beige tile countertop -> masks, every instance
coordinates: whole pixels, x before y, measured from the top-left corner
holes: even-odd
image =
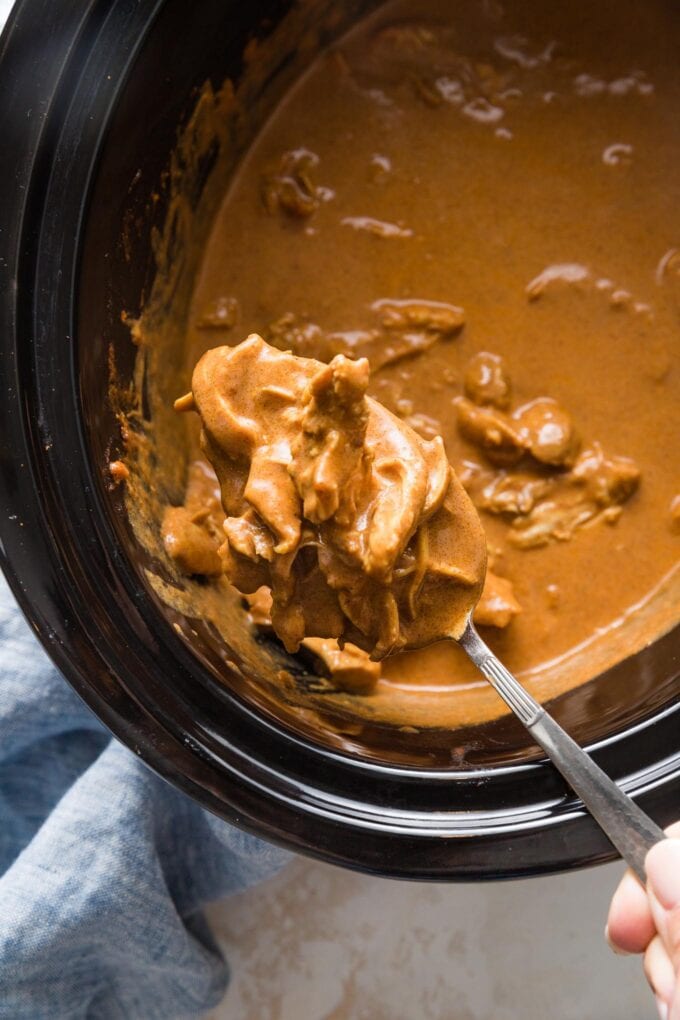
[[[618,864],[567,875],[503,883],[455,885],[412,883],[363,876],[299,858],[273,880],[211,908],[210,920],[232,968],[232,982],[222,1005],[209,1015],[209,1020],[612,1020],[653,1020],[657,1013],[638,958],[615,957],[604,943],[603,931],[609,899],[624,868]]]

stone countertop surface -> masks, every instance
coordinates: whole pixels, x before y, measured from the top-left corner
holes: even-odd
[[[369,877],[299,858],[272,880],[212,907],[209,920],[231,965],[232,981],[223,1003],[209,1015],[209,1020],[548,1020],[653,1020],[658,1015],[637,957],[618,958],[606,946],[603,933],[609,900],[624,868],[619,863],[570,874],[502,883],[468,884],[413,883]]]

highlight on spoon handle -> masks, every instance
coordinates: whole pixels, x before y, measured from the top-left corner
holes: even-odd
[[[525,726],[581,800],[642,884],[646,882],[644,862],[647,853],[652,846],[666,838],[665,834],[628,795],[623,792],[615,783],[523,687],[498,659],[479,636],[469,621],[458,642],[482,673]]]

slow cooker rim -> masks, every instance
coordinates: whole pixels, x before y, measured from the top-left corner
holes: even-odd
[[[47,495],[43,485],[46,479],[54,480],[51,459],[43,448],[51,435],[48,421],[39,422],[39,415],[32,420],[29,413],[37,407],[31,404],[29,381],[26,377],[29,359],[27,349],[22,349],[20,331],[15,329],[15,311],[17,324],[28,325],[39,304],[39,287],[23,289],[21,283],[33,282],[33,274],[41,258],[45,259],[49,255],[41,245],[42,235],[39,229],[34,251],[31,244],[21,244],[22,256],[18,258],[18,250],[10,252],[10,273],[14,262],[18,286],[16,295],[7,294],[2,306],[2,313],[5,320],[5,345],[0,372],[13,384],[10,395],[2,410],[4,446],[15,449],[13,458],[6,447],[0,470],[3,488],[3,501],[8,507],[0,522],[2,546],[2,563],[21,606],[47,650],[66,677],[93,710],[118,737],[136,750],[145,761],[165,778],[179,786],[218,814],[238,824],[243,823],[274,841],[350,866],[357,866],[357,859],[348,859],[347,853],[334,853],[330,846],[323,852],[309,842],[309,836],[301,838],[294,830],[283,835],[280,828],[230,811],[226,813],[224,801],[212,789],[210,776],[198,781],[197,761],[204,766],[207,748],[197,748],[195,752],[181,746],[183,770],[178,778],[176,763],[169,767],[169,757],[164,757],[142,731],[99,693],[95,692],[80,663],[74,661],[73,654],[85,655],[85,644],[89,645],[88,655],[96,654],[107,671],[113,662],[124,676],[125,664],[115,655],[108,642],[106,657],[84,627],[81,619],[74,621],[83,629],[76,642],[64,635],[60,613],[64,610],[69,624],[73,608],[73,591],[67,591],[67,579],[58,561],[54,562],[55,550],[51,540],[53,536],[50,520],[44,517]],[[52,174],[57,157],[62,158],[65,153],[59,147],[66,133],[69,113],[84,116],[84,110],[73,109],[78,105],[72,102],[67,109],[67,115],[52,140],[54,147],[51,161],[47,159],[45,131],[56,128],[51,118],[53,109],[46,112],[41,131],[27,133],[24,139],[24,161],[20,162],[22,152],[17,152],[17,164],[22,168],[15,184],[5,194],[5,201],[0,200],[0,223],[9,225],[10,229],[5,235],[16,240],[17,250],[24,238],[26,222],[35,226],[38,213],[42,230],[44,210],[35,206],[36,190],[40,191],[35,175],[39,170],[43,175],[47,166]],[[591,850],[577,861],[557,851],[553,861],[522,863],[520,853],[515,853],[513,862],[502,873],[507,876],[553,870],[560,867],[589,863],[610,858],[614,853],[575,800],[568,798],[560,804],[552,805],[551,817],[539,819],[541,825],[552,826],[569,824],[591,834]],[[657,793],[670,783],[677,787],[680,777],[680,753],[677,762],[669,761],[668,768],[659,775],[663,763],[657,763],[645,771],[649,773],[630,777],[623,783],[647,792],[642,797],[643,804],[658,816],[664,811]],[[13,55],[19,57],[26,47],[35,45],[32,37],[31,0],[23,0],[12,16],[2,43],[3,50],[0,74],[11,64]],[[427,874],[417,873],[415,861],[405,868],[395,863],[388,869],[390,874],[423,877],[499,877],[498,863],[483,872],[461,874],[436,862],[436,858],[425,865]],[[142,616],[152,608],[149,598],[126,568],[124,553],[115,548],[115,542],[112,552],[115,562],[106,564],[110,570],[121,572],[128,587],[128,594]],[[82,38],[83,27],[89,18],[89,30],[96,29],[103,33],[109,15],[103,17],[102,4],[94,2],[87,8],[79,4],[80,21],[72,9],[71,40]],[[143,31],[150,27],[161,4],[153,4],[139,12],[140,23],[132,21],[128,24],[128,38],[135,43],[128,57],[129,61],[141,45]],[[10,521],[12,507],[16,508],[11,489],[17,479],[12,477],[18,449],[24,452],[26,468],[19,475],[18,491],[24,496],[33,496],[21,507],[23,520]],[[45,90],[52,87],[54,96],[64,85],[66,70],[72,69],[77,49],[70,46],[64,56],[64,62],[58,73],[46,77],[41,83]],[[186,666],[187,649],[167,624],[167,632],[162,635],[164,643],[171,647],[179,662]],[[87,502],[90,512],[102,512],[102,507],[97,505],[96,483],[86,462],[80,469],[88,468],[83,476],[84,485],[92,487]],[[516,775],[530,770],[535,773],[552,768],[544,763],[508,766],[506,773]],[[386,765],[383,771],[391,776],[400,775],[402,779],[422,779],[422,770],[405,770]],[[482,770],[475,770],[467,776],[456,773],[441,773],[438,778],[462,780],[466,778],[478,782],[480,778],[489,779],[488,772],[481,777]],[[115,3],[106,7],[112,19],[109,28],[116,24],[119,39],[124,25],[115,22],[116,11],[123,17],[122,4]],[[680,706],[672,706],[663,710],[645,723],[649,725],[670,719]],[[366,870],[385,871],[385,866],[374,858],[364,860],[359,853],[360,866]],[[513,829],[515,851],[519,851],[522,826],[515,823],[507,826],[500,825],[501,829]],[[598,743],[600,747],[609,747],[630,735],[628,731]],[[111,104],[115,102],[124,84],[121,76],[111,88]],[[6,94],[0,103],[11,117],[12,98]],[[78,253],[74,250],[72,269],[74,286],[77,280],[76,259]],[[178,741],[166,731],[165,738],[172,737],[172,753],[178,755]],[[537,819],[526,819],[526,832],[531,832],[537,824]],[[35,340],[30,359],[30,370],[35,370]],[[501,820],[496,812],[492,828],[498,830]],[[16,97],[17,111],[28,97]],[[94,165],[99,149],[91,154],[90,171]],[[321,759],[338,758],[331,752],[324,752]],[[33,337],[39,335],[30,328],[22,335]],[[82,451],[88,450],[85,437],[81,434]],[[42,27],[49,32],[49,15]],[[26,302],[30,295],[30,308],[27,315]],[[49,187],[44,189],[43,199],[49,194]],[[345,758],[344,765],[357,763]],[[295,815],[299,823],[300,813],[296,807]],[[447,833],[436,833],[439,840]],[[24,384],[23,388],[16,385],[17,380]],[[467,841],[474,840],[474,836],[466,836]],[[22,26],[22,18],[26,18],[26,26]],[[656,778],[649,782],[656,769]],[[564,832],[560,842],[568,837]],[[28,576],[31,580],[30,585],[25,582]],[[14,342],[10,350],[10,336]],[[101,124],[102,133],[107,125]],[[55,188],[52,177],[50,187]],[[109,538],[114,535],[109,528]],[[77,393],[77,377],[74,381]],[[136,704],[138,713],[141,706]]]

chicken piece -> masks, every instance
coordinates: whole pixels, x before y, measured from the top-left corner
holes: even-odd
[[[262,586],[252,593],[244,594],[244,600],[248,608],[248,613],[252,623],[256,626],[264,628],[271,628],[271,609],[272,601],[271,590],[266,586]]]
[[[528,516],[516,518],[513,522],[509,531],[509,540],[512,545],[522,549],[539,548],[553,541],[566,541],[572,538],[577,529],[595,518],[598,512],[597,507],[591,502],[578,499],[571,501],[552,499],[537,504]]]
[[[482,587],[485,564],[485,541],[478,517],[447,462],[441,437],[427,443],[367,394],[368,362],[338,355],[327,365],[278,351],[254,334],[237,346],[207,351],[194,370],[191,393],[176,402],[177,410],[197,409],[202,421],[201,444],[220,481],[227,539],[222,554],[227,576],[241,592],[253,592],[263,584],[272,589],[272,624],[288,650],[294,652],[305,637],[335,637],[367,649],[376,660],[400,648],[425,645],[438,636],[460,633]]]
[[[308,637],[303,642],[303,646],[321,660],[335,683],[340,689],[351,693],[362,694],[370,693],[375,687],[381,673],[380,663],[371,660],[368,653],[348,642],[340,649],[336,640]]]
[[[500,466],[508,466],[517,463],[526,451],[528,443],[527,437],[523,436],[515,422],[495,407],[479,407],[464,397],[458,397],[454,402],[458,417],[458,427],[461,435],[480,449],[491,463]]]
[[[511,383],[505,369],[503,359],[498,355],[487,352],[479,352],[468,361],[464,377],[464,391],[466,396],[476,404],[482,406],[492,406],[502,410],[507,409],[510,403],[511,395]]]
[[[218,576],[223,573],[223,564],[219,551],[224,541],[223,523],[224,515],[221,504],[220,491],[216,476],[210,465],[198,459],[189,465],[183,506],[166,508],[162,521],[161,535],[166,551],[182,573],[189,575]]]
[[[620,514],[622,505],[634,494],[640,482],[640,472],[634,461],[625,457],[606,457],[598,442],[580,454],[572,470],[564,476],[562,483],[552,498],[536,505],[526,517],[515,519],[508,536],[513,545],[522,548],[537,548],[554,540],[563,541],[570,539],[578,528],[600,519],[614,523]]]
[[[473,500],[476,507],[494,514],[501,514],[514,517],[528,514],[536,504],[547,497],[554,487],[553,479],[545,477],[538,477],[525,471],[509,472],[503,469],[494,471],[483,469],[478,463],[467,461],[460,473],[461,481]]]
[[[378,328],[325,331],[317,324],[287,313],[269,326],[267,336],[272,345],[282,350],[292,350],[297,356],[310,357],[327,362],[340,353],[354,359],[368,358],[372,372],[427,351],[442,339],[447,339],[458,333],[464,325],[464,311],[453,304],[422,299],[404,300],[381,299],[373,303],[370,308],[379,320]]]
[[[284,153],[281,158],[278,172],[263,178],[262,196],[265,207],[272,214],[279,211],[293,218],[305,219],[311,216],[319,207],[322,201],[326,201],[332,197],[330,189],[314,185],[312,173],[319,163],[319,157],[314,153],[302,147]]]
[[[552,466],[568,466],[574,463],[580,442],[575,433],[570,415],[552,398],[540,397],[515,410],[512,417],[517,424],[523,441],[533,457],[541,463]]]
[[[580,455],[572,471],[572,479],[584,489],[584,494],[600,508],[605,508],[624,503],[638,488],[641,476],[639,468],[631,458],[619,456],[607,457],[599,443],[595,442]]]
[[[462,308],[448,303],[421,299],[404,299],[400,300],[382,299],[373,303],[372,310],[378,314],[384,327],[388,329],[420,329],[440,334],[443,338],[457,334],[462,328],[465,321],[465,314]]]
[[[372,692],[381,673],[380,664],[371,660],[368,653],[348,642],[341,650],[336,640],[314,637],[309,637],[302,640],[302,645],[320,659],[323,665],[339,688],[351,693],[364,694]],[[271,612],[272,608],[272,595],[269,587],[263,586],[253,593],[244,596],[251,620],[257,626],[263,628],[272,628]]]
[[[521,612],[521,606],[515,597],[512,583],[507,579],[494,574],[491,570],[487,570],[483,591],[479,601],[473,612],[473,622],[480,626],[494,627],[499,629],[506,628],[517,614]]]
[[[365,398],[369,374],[368,362],[364,359],[353,362],[341,356],[328,365],[319,368],[307,384],[304,409],[299,417],[300,431],[292,440],[288,470],[303,503],[302,514],[310,523],[321,524],[333,517],[338,524],[347,524],[353,519],[365,493],[369,474],[369,453],[364,443],[368,422],[368,408]]]
[[[196,523],[201,516],[203,525],[218,539],[223,542],[222,524],[224,519],[224,515],[221,504],[221,495],[218,480],[213,470],[208,463],[202,460],[197,460],[190,463],[188,468],[184,504]]]
[[[292,351],[296,356],[313,358],[325,362],[342,353],[353,357],[353,344],[354,334],[334,334],[326,332],[316,323],[303,319],[289,312],[270,324],[266,332],[267,339],[274,347],[284,351]]]
[[[361,355],[369,360],[372,372],[376,373],[387,366],[392,366],[406,359],[425,353],[437,344],[441,338],[438,333],[425,331],[400,331],[394,330],[388,337],[375,331],[372,335],[367,335],[363,338],[358,338],[356,349]]]
[[[181,572],[188,575],[219,576],[223,571],[223,564],[215,542],[205,529],[195,522],[191,512],[183,506],[171,507],[165,509],[161,529],[161,536],[166,552],[176,563]]]
[[[490,406],[479,406],[464,397],[456,399],[459,432],[480,449],[491,463],[504,467],[516,464],[527,452],[540,464],[555,467],[570,466],[574,461],[580,445],[570,417],[553,398],[540,397],[516,409],[510,416],[489,401]],[[476,392],[478,403],[485,403],[480,385],[485,377],[478,364],[474,375],[466,376],[466,392]],[[492,383],[489,369],[489,390],[500,394],[502,387],[498,378]]]

